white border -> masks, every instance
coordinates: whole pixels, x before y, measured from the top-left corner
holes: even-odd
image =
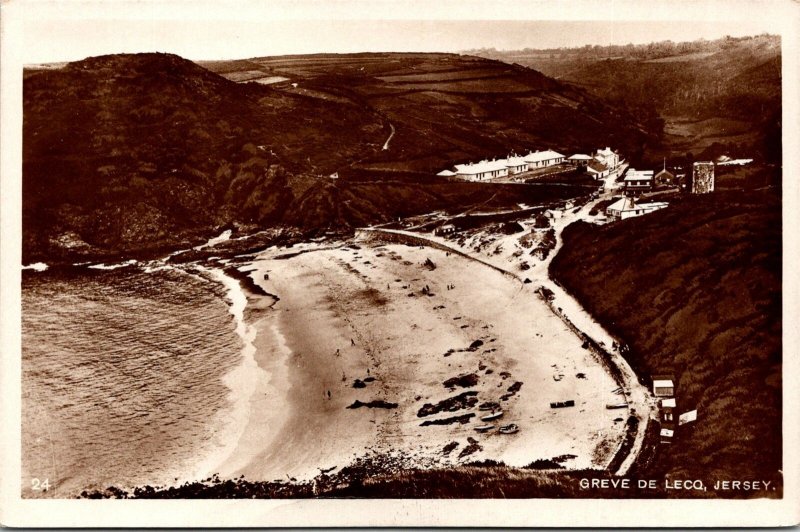
[[[799,439],[798,406],[798,281],[793,265],[798,254],[799,201],[797,140],[800,129],[798,62],[800,27],[797,6],[789,1],[749,0],[687,2],[674,0],[659,3],[620,1],[489,1],[391,2],[378,0],[237,2],[158,2],[154,0],[95,2],[11,2],[3,0],[0,15],[0,82],[0,301],[0,346],[2,357],[0,380],[3,436],[0,442],[0,523],[9,526],[44,527],[190,526],[195,527],[247,526],[645,526],[747,526],[798,524],[798,445]],[[21,203],[21,65],[19,45],[25,17],[179,19],[215,17],[239,20],[264,16],[280,19],[506,20],[520,18],[563,20],[741,20],[756,16],[773,21],[771,32],[783,36],[784,226],[784,460],[785,488],[783,500],[730,501],[668,500],[400,500],[118,501],[26,500],[20,499],[20,317]]]

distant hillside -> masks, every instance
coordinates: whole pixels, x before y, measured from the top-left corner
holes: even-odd
[[[23,175],[24,260],[53,260],[67,256],[115,254],[184,245],[234,224],[244,229],[289,224],[306,231],[337,230],[436,208],[459,208],[494,197],[513,203],[575,192],[564,190],[557,193],[538,187],[496,195],[492,187],[443,183],[431,174],[458,161],[504,155],[510,150],[547,146],[565,150],[610,145],[632,150],[644,143],[643,135],[629,118],[586,94],[530,70],[490,60],[446,54],[371,54],[302,56],[208,63],[225,77],[171,54],[137,54],[95,57],[73,63],[28,69],[24,76]],[[328,176],[335,172],[342,178],[334,183]]]
[[[635,116],[615,108],[571,85],[561,83],[530,69],[483,58],[451,54],[377,53],[373,54],[327,54],[258,58],[246,60],[202,63],[206,67],[230,79],[252,83],[274,83],[276,90],[318,98],[348,101],[371,109],[383,116],[396,129],[388,148],[362,162],[358,167],[391,171],[403,170],[433,172],[457,162],[503,156],[510,150],[518,151],[547,146],[568,152],[592,150],[600,146],[615,146],[627,152],[639,149],[647,134]]]
[[[564,234],[565,244],[550,266],[553,274],[590,312],[632,347],[628,358],[637,373],[646,379],[658,374],[674,374],[679,413],[698,408],[698,422],[678,428],[674,443],[659,447],[658,456],[642,474],[712,480],[747,478],[779,479],[782,453],[781,420],[782,359],[781,208],[779,195],[773,190],[761,192],[726,192],[687,197],[656,213],[603,226],[580,223],[568,227]]]
[[[781,56],[780,37],[768,35],[677,43],[669,41],[633,46],[586,46],[582,48],[514,51],[478,50],[471,53],[531,67],[557,79],[573,83],[608,102],[635,111],[654,133],[661,133],[661,146],[651,143],[649,156],[654,161],[661,157],[691,152],[698,158],[708,158],[724,153],[735,156],[752,157],[773,163],[781,162]]]

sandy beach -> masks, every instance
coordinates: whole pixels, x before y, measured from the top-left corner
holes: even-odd
[[[221,475],[263,480],[311,478],[323,470],[345,466],[358,457],[388,453],[409,466],[434,466],[490,459],[516,466],[557,458],[568,468],[605,467],[623,439],[626,410],[607,409],[605,405],[622,401],[614,381],[581,342],[534,292],[535,288],[468,259],[427,247],[363,245],[314,250],[314,246],[267,251],[242,268],[263,291],[280,297],[249,316],[255,329],[255,359],[267,378],[260,378],[251,399],[247,425],[233,453],[218,470]],[[487,434],[475,431],[491,402],[504,412]],[[499,434],[496,427],[513,423],[520,427],[516,434]],[[551,408],[550,402],[574,400],[575,407]],[[259,296],[250,295],[251,303],[259,306]]]

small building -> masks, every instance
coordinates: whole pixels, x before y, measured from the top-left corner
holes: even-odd
[[[456,176],[456,173],[450,170],[445,169],[435,175],[442,177],[451,177]]]
[[[672,378],[662,377],[655,377],[653,381],[653,392],[656,397],[674,397],[674,390],[675,392],[674,384]]]
[[[629,169],[624,178],[624,187],[627,192],[638,193],[646,191],[651,189],[653,184],[653,170],[641,170]]]
[[[692,194],[699,194],[710,193],[714,191],[714,163],[709,161],[705,162],[697,162],[693,163],[692,185]]]
[[[605,149],[598,149],[595,155],[594,159],[602,163],[610,169],[612,170],[616,168],[619,164],[619,155],[615,152],[610,149],[610,147],[606,147]]]
[[[601,162],[594,159],[589,161],[587,165],[587,173],[591,176],[596,180],[604,179],[606,177],[610,174],[610,170],[608,166]]]
[[[456,229],[455,225],[451,224],[446,224],[438,227],[434,230],[434,234],[439,235],[444,235],[454,233]]]
[[[672,443],[674,435],[674,430],[667,428],[662,428],[660,432],[660,442],[663,444],[668,444]]]
[[[665,398],[660,401],[661,407],[660,411],[662,423],[674,423],[675,417],[676,402],[675,398]]]
[[[588,165],[593,159],[590,155],[582,154],[575,154],[567,158],[567,162],[572,165],[578,167],[587,167]]]
[[[643,215],[665,208],[669,205],[667,202],[657,202],[637,204],[633,198],[625,196],[613,203],[606,208],[606,215],[614,219],[620,220]]]
[[[528,171],[529,166],[523,157],[510,156],[506,160],[506,167],[508,170],[508,175],[512,175]]]
[[[677,185],[676,179],[674,175],[666,169],[665,159],[663,169],[656,174],[654,178],[654,183],[656,187],[663,186],[673,186]]]
[[[698,411],[695,409],[684,413],[679,415],[679,426],[691,423],[697,420]]]
[[[549,150],[531,152],[523,158],[528,165],[529,169],[532,169],[548,167],[560,164],[564,162],[565,156],[555,151],[547,149]]]
[[[504,177],[508,175],[508,170],[505,159],[490,161],[484,160],[478,163],[472,163],[460,165],[456,165],[456,174],[458,178],[474,181],[480,181],[500,177]]]

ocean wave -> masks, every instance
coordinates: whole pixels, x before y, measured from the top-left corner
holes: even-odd
[[[260,372],[264,372],[255,359],[256,349],[254,341],[258,330],[246,321],[245,312],[247,305],[247,297],[238,280],[226,274],[223,270],[196,265],[193,266],[200,274],[211,278],[225,287],[230,313],[234,320],[236,333],[243,343],[241,363],[223,376],[223,382],[230,390],[229,399],[232,405],[232,412],[228,419],[229,427],[222,432],[228,436],[221,448],[206,459],[200,468],[204,476],[216,473],[216,469],[228,459],[235,449],[246,428],[250,415],[251,396],[255,393]]]
[[[40,272],[44,271],[48,269],[48,265],[44,263],[40,262],[39,262],[28,265],[24,265],[22,266],[22,270],[31,270],[35,271]]]
[[[101,263],[88,266],[88,268],[94,269],[107,270],[112,270],[126,267],[138,264],[136,263],[138,262],[134,259],[133,259],[119,263],[111,264],[107,264]]]
[[[195,250],[199,250],[203,249],[207,247],[212,247],[218,244],[226,241],[230,239],[233,232],[229,229],[223,232],[219,235],[210,239],[204,244],[202,244],[193,248]]]

